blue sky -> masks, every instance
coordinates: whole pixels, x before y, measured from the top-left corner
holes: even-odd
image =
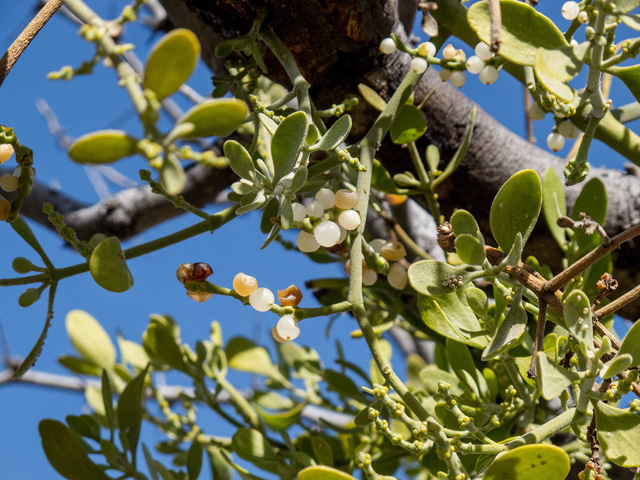
[[[297,252],[283,251],[277,244],[260,251],[264,237],[259,232],[259,215],[251,214],[232,222],[213,235],[207,234],[161,251],[129,262],[136,286],[124,294],[112,294],[101,289],[85,274],[67,279],[59,285],[53,324],[36,369],[53,373],[67,373],[57,362],[58,355],[74,353],[64,328],[65,314],[72,309],[83,309],[101,321],[114,342],[118,331],[127,339],[139,341],[152,313],[166,313],[174,316],[181,325],[184,340],[190,344],[208,336],[210,321],[221,321],[225,339],[241,334],[270,345],[270,331],[277,317],[270,313],[260,314],[230,298],[215,298],[202,305],[189,299],[174,275],[179,263],[203,261],[210,263],[214,271],[212,282],[229,287],[235,274],[241,271],[257,277],[260,284],[276,291],[292,283],[302,286],[308,278],[344,276],[341,265],[316,265]],[[58,14],[47,25],[23,55],[0,89],[0,123],[13,127],[21,142],[33,149],[38,181],[55,187],[81,201],[92,203],[99,199],[88,178],[84,167],[70,162],[49,133],[45,121],[36,108],[37,99],[44,99],[56,114],[67,135],[74,137],[102,128],[120,128],[138,133],[139,129],[124,90],[117,87],[114,72],[99,65],[91,77],[78,77],[71,82],[46,80],[46,74],[68,64],[76,66],[93,55],[93,48],[76,35],[76,26]],[[65,416],[88,411],[83,396],[75,393],[18,384],[0,385],[0,479],[25,480],[58,477],[43,455],[37,430],[38,422],[45,417],[63,420]],[[25,357],[40,334],[45,319],[46,303],[44,298],[26,310],[18,306],[17,300],[24,286],[0,289],[4,309],[0,310],[0,319],[10,354]],[[522,134],[525,125],[521,107],[522,87],[502,73],[496,85],[486,86],[470,76],[463,90],[492,114]],[[362,340],[353,340],[347,334],[357,326],[351,318],[345,316],[333,324],[329,338],[325,337],[326,319],[310,319],[301,324],[302,333],[298,341],[318,349],[327,365],[335,356],[335,342],[340,339],[351,358],[366,366],[369,357]],[[3,3],[3,18],[13,20],[0,32],[0,50],[4,51],[32,17],[36,1]],[[13,257],[24,256],[37,263],[39,259],[7,225],[0,226],[0,238],[4,247],[0,252],[0,278],[17,276],[10,268]],[[67,266],[81,261],[56,236],[38,225],[31,225],[56,266]],[[185,215],[148,231],[127,243],[125,247],[156,238],[194,223],[197,219]],[[143,60],[149,48],[158,37],[137,26],[127,26],[123,41],[136,43],[136,52]],[[189,84],[204,96],[211,91],[210,74],[201,64]],[[115,168],[135,182],[139,182],[137,171],[147,165],[140,158],[116,163]],[[116,16],[126,1],[87,2],[106,18]],[[608,164],[619,167],[623,162],[607,149],[599,149],[592,158],[606,155]],[[551,121],[536,124],[536,132],[542,145],[551,127]],[[160,439],[160,434],[147,430],[143,439],[149,446]],[[304,306],[315,306],[311,293],[305,290]],[[513,99],[511,109],[504,108],[505,98]],[[248,376],[237,376],[239,382],[248,383]],[[112,194],[120,188],[107,182]],[[178,95],[175,99],[188,106]],[[218,425],[214,423],[207,427],[217,429]]]

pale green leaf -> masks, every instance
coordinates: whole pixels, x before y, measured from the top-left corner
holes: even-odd
[[[271,151],[274,167],[274,172],[273,183],[276,184],[283,177],[292,171],[296,163],[301,148],[305,140],[308,129],[308,121],[305,113],[300,111],[287,116],[280,124],[273,137],[271,147]]]
[[[186,176],[183,168],[177,156],[170,154],[164,157],[160,173],[160,177],[162,184],[170,195],[177,195],[182,192],[186,182]]]
[[[360,94],[368,104],[378,111],[381,112],[386,108],[387,104],[385,100],[373,89],[363,84],[358,84],[358,90]]]
[[[117,292],[123,292],[129,290],[133,285],[133,278],[126,263],[126,260],[117,237],[109,237],[98,244],[93,251],[89,260],[89,268],[91,275],[97,284],[108,291]]]
[[[408,271],[409,282],[416,291],[424,295],[443,295],[448,294],[459,288],[473,279],[474,277],[473,273],[435,260],[424,260],[412,264]]]
[[[538,49],[535,59],[534,71],[541,84],[554,95],[567,102],[573,101],[575,97],[575,91],[567,83],[580,73],[587,53],[591,46],[591,42],[584,42],[575,46],[558,47],[551,50],[543,48]]]
[[[81,310],[72,310],[67,314],[65,322],[67,334],[77,352],[92,365],[104,369],[110,370],[114,367],[116,357],[115,348],[109,336],[97,320],[89,314]]]
[[[228,364],[231,368],[238,370],[268,376],[274,376],[275,368],[266,349],[257,345],[250,340],[242,337],[235,337],[228,342],[226,349]]]
[[[413,105],[405,105],[397,114],[390,128],[390,135],[393,142],[397,144],[404,144],[414,142],[425,134],[427,127],[423,114],[420,109]]]
[[[313,145],[311,149],[312,151],[321,150],[325,151],[334,149],[340,145],[345,140],[351,129],[352,123],[351,117],[347,114],[345,114],[338,119],[323,136],[317,144]]]
[[[234,140],[227,140],[224,145],[224,153],[228,160],[231,168],[237,175],[252,182],[255,180],[255,169],[253,161],[249,153],[241,144]]]
[[[562,216],[566,216],[567,212],[566,207],[566,200],[562,181],[554,169],[550,167],[545,171],[543,183],[543,209],[546,222],[549,229],[553,237],[563,251],[567,249],[565,229],[557,225],[557,219]]]
[[[522,305],[522,293],[515,295],[513,303],[507,315],[498,327],[496,332],[489,344],[483,352],[481,360],[486,361],[496,357],[515,345],[521,339],[525,332],[527,321],[527,315]]]
[[[577,289],[570,292],[564,301],[564,316],[566,327],[577,341],[585,341],[588,347],[593,345],[593,330],[591,318],[590,300],[586,294],[580,290]]]
[[[599,443],[608,460],[622,467],[632,468],[640,466],[640,424],[640,416],[636,414],[613,407],[602,402],[598,401],[594,406]]]
[[[484,475],[484,480],[565,480],[571,469],[571,462],[569,456],[562,448],[547,444],[538,444],[536,445],[525,445],[506,452],[498,456],[488,467]]]
[[[126,132],[118,130],[101,130],[84,135],[73,142],[69,149],[69,155],[72,160],[80,163],[95,164],[110,163],[125,157],[133,155],[137,152],[137,146],[138,140],[127,135]]]
[[[470,265],[482,265],[486,258],[486,254],[484,244],[476,237],[466,234],[457,235],[455,242],[456,252],[462,261]]]
[[[340,470],[324,465],[318,465],[305,468],[298,473],[297,480],[354,480],[356,478]]]
[[[181,136],[181,138],[190,139],[213,136],[226,136],[233,132],[238,126],[242,124],[245,118],[248,114],[248,109],[246,105],[243,101],[233,98],[221,98],[208,100],[197,105],[188,110],[176,123],[178,124],[187,123],[191,123],[196,127],[192,131]]]

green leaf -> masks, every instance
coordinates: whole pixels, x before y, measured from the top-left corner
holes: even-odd
[[[624,24],[633,29],[637,31],[640,30],[640,15],[635,14],[637,15],[619,15],[618,17]]]
[[[487,295],[481,289],[474,287],[470,287],[465,290],[466,297],[469,307],[477,315],[482,316],[486,316],[488,313],[488,307],[489,307]]]
[[[618,352],[614,358],[610,361],[605,364],[605,368],[600,372],[600,376],[605,379],[613,377],[617,375],[631,366],[633,362],[633,358],[629,353],[621,354]]]
[[[588,346],[593,345],[593,331],[591,317],[590,301],[587,295],[580,290],[577,289],[570,292],[564,301],[564,318],[566,327],[578,342],[584,340]]]
[[[580,220],[580,213],[583,212],[602,226],[606,219],[608,199],[606,189],[602,181],[596,178],[593,178],[585,183],[580,193],[573,206],[571,217],[574,220]],[[574,231],[573,242],[576,242],[573,246],[574,250],[571,255],[572,259],[577,258],[597,247],[601,242],[600,237],[595,233],[591,235],[587,235],[584,230],[576,229]]]
[[[260,226],[262,233],[266,234],[270,232],[275,225],[271,222],[271,218],[277,217],[279,209],[279,204],[278,200],[273,196],[266,205],[264,209],[262,214]]]
[[[130,451],[135,464],[136,451],[139,438],[143,411],[143,401],[145,389],[145,379],[147,374],[148,368],[144,370],[127,385],[119,398],[116,411],[120,433],[125,435],[128,440],[128,446],[125,448]]]
[[[489,466],[485,472],[484,480],[565,480],[571,469],[571,464],[568,454],[561,448],[553,445],[543,444],[525,445],[506,452],[498,456]]]
[[[542,397],[546,400],[550,400],[556,397],[570,386],[572,381],[576,380],[578,377],[577,373],[566,369],[557,364],[554,359],[550,358],[545,352],[539,352],[537,358],[537,379],[539,383]]]
[[[147,328],[143,335],[143,345],[146,352],[151,358],[160,360],[170,366],[181,371],[187,371],[183,356],[182,351],[176,340],[175,336],[171,332],[168,327],[157,323],[151,323]]]
[[[189,480],[195,480],[199,477],[201,470],[202,466],[203,454],[203,447],[201,443],[194,441],[191,445],[188,451],[187,458],[187,469]]]
[[[291,201],[287,197],[283,195],[281,199],[280,218],[282,229],[287,230],[290,228],[291,222],[293,222],[293,213]]]
[[[301,148],[305,140],[308,128],[308,122],[305,112],[299,111],[288,116],[281,122],[273,137],[271,145],[271,151],[274,167],[274,174],[273,183],[277,184],[280,179],[292,171],[296,163]]]
[[[541,47],[549,50],[569,46],[562,33],[549,18],[537,12],[533,7],[515,0],[500,0],[500,7],[502,15],[501,34],[502,43],[499,50],[499,55],[516,64],[534,66],[537,49]],[[470,26],[484,43],[491,45],[491,19],[487,0],[473,4],[469,9],[467,16]]]
[[[311,147],[310,150],[313,151],[321,150],[326,151],[331,150],[339,146],[346,138],[351,130],[352,122],[351,118],[347,113],[338,119],[323,136],[320,141]]]
[[[463,262],[470,265],[482,265],[487,257],[483,243],[475,237],[467,234],[462,234],[457,236],[455,242],[456,252]]]
[[[102,372],[101,368],[96,366],[92,363],[88,361],[83,358],[63,355],[58,358],[58,362],[63,366],[73,372],[81,375],[100,376]]]
[[[358,84],[358,90],[360,94],[366,102],[376,110],[381,112],[387,107],[387,103],[376,91],[364,84]]]
[[[397,194],[401,193],[398,189],[395,183],[387,169],[382,164],[378,159],[374,159],[373,164],[372,178],[371,185],[373,189],[386,193]]]
[[[104,411],[107,418],[109,428],[112,433],[117,427],[116,422],[116,418],[113,406],[113,397],[110,380],[106,370],[103,370],[102,374],[101,383],[102,388],[101,389],[102,398],[104,406]]]
[[[522,243],[525,244],[535,225],[539,215],[542,203],[542,190],[540,180],[535,170],[525,170],[515,174],[506,181],[497,194],[492,204],[490,215],[490,225],[494,237],[503,252],[509,252],[515,241],[518,231],[522,236]]]
[[[296,171],[292,180],[290,190],[293,194],[297,192],[304,187],[308,177],[308,170],[306,165],[300,165]]]
[[[458,298],[465,293],[454,292],[449,294],[433,297],[422,295],[418,295],[418,306],[422,319],[429,328],[444,336],[477,348],[484,348],[487,344],[486,333],[481,326],[476,315]]]
[[[329,390],[333,391],[342,396],[357,399],[362,399],[362,394],[360,390],[353,381],[347,376],[339,372],[328,369],[324,371],[324,380],[327,382]]]
[[[96,465],[91,461],[76,436],[61,422],[49,419],[44,419],[39,424],[39,431],[42,441],[43,448],[49,462],[57,472],[65,478],[71,480],[109,480],[109,477]]]
[[[553,237],[563,251],[567,249],[565,229],[557,225],[557,219],[562,216],[566,216],[567,212],[566,207],[566,200],[562,181],[554,169],[550,167],[545,171],[543,183],[543,210],[545,219],[548,227]]]
[[[470,235],[476,238],[484,245],[484,238],[476,221],[472,214],[465,210],[461,209],[455,212],[451,217],[450,222],[453,232],[456,236],[464,234]]]
[[[621,355],[628,354],[632,357],[632,362],[630,366],[636,366],[640,365],[640,321],[636,321],[627,333],[624,338],[617,354],[617,356]]]
[[[265,410],[258,405],[254,403],[253,406],[260,417],[266,424],[270,428],[277,430],[283,430],[288,428],[297,422],[303,409],[307,405],[302,402],[287,410],[273,412]]]
[[[321,437],[315,435],[310,438],[311,444],[313,451],[315,457],[320,464],[328,466],[332,466],[334,462],[334,456],[331,447],[328,442]]]
[[[190,77],[196,66],[200,53],[200,45],[196,36],[193,32],[187,29],[180,28],[171,31],[163,36],[154,46],[150,53],[145,66],[143,88],[148,88],[155,92],[159,101],[176,92],[185,81]]]
[[[423,260],[412,264],[408,271],[409,282],[416,291],[424,295],[444,295],[450,293],[471,281],[474,277],[472,273],[435,260]],[[449,281],[449,277],[456,277],[463,285]],[[453,288],[448,285],[454,285]]]
[[[431,172],[437,171],[439,166],[440,160],[440,153],[437,146],[433,145],[429,145],[426,150],[426,155],[427,163]]]
[[[65,419],[70,428],[75,432],[84,437],[89,438],[98,442],[100,441],[100,425],[96,419],[89,415],[79,415],[81,416],[68,415]]]
[[[112,370],[115,363],[115,348],[109,336],[97,320],[89,314],[81,310],[72,310],[67,315],[65,320],[67,333],[74,347],[79,354],[91,364],[102,369]]]
[[[522,305],[522,293],[518,292],[515,297],[512,305],[508,313],[500,325],[499,325],[495,334],[483,352],[481,359],[486,361],[496,357],[515,345],[522,337],[526,329],[527,319],[527,315]]]
[[[228,160],[231,168],[237,175],[252,182],[255,182],[255,169],[253,161],[249,153],[241,144],[234,140],[227,140],[224,145],[224,153]]]
[[[638,440],[640,437],[640,416],[636,414],[621,410],[598,401],[594,406],[599,443],[608,460],[620,466],[630,468],[640,466],[640,443]]]
[[[232,436],[232,447],[234,452],[241,458],[252,463],[260,468],[276,473],[281,461],[281,457],[276,453],[273,447],[265,437],[257,430],[245,428],[241,428]]]
[[[92,276],[96,283],[103,288],[109,291],[116,292],[123,292],[129,290],[133,285],[133,278],[126,263],[125,257],[120,245],[120,241],[115,237],[109,237],[98,244],[92,253],[89,262],[89,269]]]
[[[477,390],[481,397],[488,400],[490,396],[489,388],[484,378],[477,369],[475,363],[467,345],[448,338],[446,342],[446,351],[449,364],[451,368],[460,380],[473,390]]]
[[[142,346],[137,343],[125,339],[121,337],[118,337],[118,344],[120,351],[122,363],[128,364],[140,370],[146,367],[150,359]]]
[[[534,71],[541,84],[554,95],[567,102],[573,101],[575,97],[575,91],[567,83],[580,73],[587,53],[591,46],[591,42],[584,42],[575,46],[558,47],[551,50],[543,48],[538,49],[535,59]]]
[[[178,195],[184,188],[186,181],[186,176],[183,168],[178,158],[174,154],[170,154],[164,157],[160,173],[161,183],[170,195]]]
[[[266,349],[257,345],[250,340],[242,337],[235,337],[228,342],[226,349],[226,354],[229,367],[238,370],[272,377],[277,372]]]
[[[127,135],[126,132],[118,130],[101,130],[81,136],[69,147],[69,155],[72,160],[80,163],[95,164],[110,163],[125,157],[133,155],[137,152],[137,146],[138,140]]]
[[[249,114],[246,104],[240,100],[233,98],[221,98],[219,99],[212,99],[201,103],[191,108],[176,122],[177,124],[192,123],[195,128],[191,132],[181,135],[181,138],[188,139],[193,139],[201,137],[218,136],[223,137],[228,135],[234,131],[238,126],[242,124],[245,118]]]
[[[340,470],[327,466],[321,465],[323,466],[314,466],[308,467],[300,471],[298,474],[297,480],[356,480],[354,477]]]
[[[208,445],[206,448],[209,458],[212,475],[212,480],[232,480],[232,470],[230,465],[226,462],[225,458],[222,454],[220,448],[213,445]]]
[[[405,105],[397,114],[390,128],[390,133],[392,141],[397,144],[404,144],[414,142],[424,135],[427,129],[423,113],[415,105]]]
[[[640,0],[615,0],[612,2],[615,13],[627,13],[638,7],[640,4]]]
[[[354,419],[354,424],[359,427],[363,427],[368,425],[372,423],[373,419],[369,417],[369,409],[372,408],[380,412],[383,407],[383,403],[382,400],[377,400],[371,404],[366,406],[358,412]]]

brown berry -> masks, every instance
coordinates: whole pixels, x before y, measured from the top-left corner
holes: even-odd
[[[301,302],[302,298],[302,293],[296,285],[291,285],[283,290],[278,290],[278,298],[282,306],[297,306]]]

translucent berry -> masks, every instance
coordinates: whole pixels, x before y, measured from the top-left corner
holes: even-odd
[[[391,286],[399,290],[403,290],[407,286],[408,282],[407,270],[403,266],[398,263],[393,263],[389,269],[387,276],[388,281]]]
[[[466,63],[467,71],[472,74],[479,74],[485,66],[485,62],[479,57],[474,55],[469,58]]]
[[[498,78],[498,71],[495,67],[491,66],[485,66],[479,75],[479,80],[483,83],[489,85],[495,83]]]
[[[293,220],[297,222],[302,222],[305,218],[307,214],[307,210],[305,206],[299,203],[295,202],[292,205],[293,216]]]
[[[455,58],[457,53],[455,48],[452,44],[448,44],[442,51],[442,55],[445,60],[451,60]]]
[[[285,315],[280,318],[275,327],[275,330],[279,337],[283,339],[287,342],[291,341],[298,337],[300,333],[300,329],[296,321],[292,315]]]
[[[277,331],[275,324],[271,331],[272,335],[272,336],[277,342],[282,343],[288,343],[288,341],[281,337],[280,336]]]
[[[410,67],[412,71],[413,72],[417,74],[421,74],[425,72],[427,68],[428,64],[427,63],[424,59],[420,57],[415,57],[417,58],[413,58],[411,62]]]
[[[568,121],[564,121],[558,125],[558,132],[564,137],[571,140],[578,137],[580,131],[572,122]],[[0,177],[0,181],[2,180]]]
[[[0,177],[0,186],[4,191],[8,192],[12,192],[16,190],[18,186],[18,179],[19,178],[7,173]]]
[[[12,156],[14,152],[14,147],[10,144],[0,144],[0,164],[1,164],[5,162]]]
[[[0,221],[3,221],[8,219],[11,211],[11,204],[8,200],[4,199],[0,199]]]
[[[311,218],[320,218],[324,212],[324,208],[321,202],[315,200],[309,204],[306,209],[307,215]]]
[[[584,23],[582,24],[588,23],[589,19],[589,16],[587,12],[586,11],[582,11],[578,14],[577,18],[580,23]]]
[[[546,112],[541,108],[539,104],[534,102],[529,109],[528,113],[527,114],[530,119],[535,121],[539,121],[545,118]]]
[[[236,275],[233,280],[233,288],[237,294],[244,297],[248,296],[255,291],[258,287],[258,282],[256,278],[245,274],[241,272]]]
[[[380,253],[382,257],[389,261],[395,261],[399,260],[407,255],[406,249],[400,242],[396,241],[387,241],[381,248]]]
[[[297,286],[293,284],[283,290],[278,290],[278,300],[282,306],[297,306],[301,301],[303,296],[302,293]]]
[[[475,50],[476,55],[482,59],[482,60],[486,61],[492,58],[493,58],[494,54],[491,50],[491,48],[486,44],[482,42],[481,42],[476,45]]]
[[[418,47],[418,54],[424,57],[428,56],[432,57],[436,55],[436,49],[435,45],[431,42],[422,42]]]
[[[387,242],[386,240],[382,239],[374,239],[369,242],[369,244],[376,254],[380,254],[382,246]]]
[[[466,80],[466,76],[464,72],[462,71],[453,71],[450,76],[449,80],[453,86],[460,88],[464,85],[464,84]]]
[[[347,189],[341,189],[336,192],[335,206],[341,209],[350,209],[356,206],[358,199],[358,194]]]
[[[340,230],[340,236],[337,243],[340,244],[345,241],[347,234],[347,230],[343,227],[340,225],[338,225]]]
[[[378,275],[377,274],[374,270],[369,269],[365,269],[362,273],[362,281],[364,286],[370,286],[376,283]]]
[[[186,294],[191,298],[196,301],[200,303],[203,303],[210,299],[213,295],[212,293],[207,293],[203,292],[199,293],[197,292],[187,291]]]
[[[256,310],[260,312],[265,312],[269,310],[274,304],[275,298],[273,293],[268,288],[261,287],[252,292],[249,296],[249,302],[252,307]]]
[[[336,198],[335,193],[331,190],[326,188],[322,188],[315,194],[315,200],[319,201],[323,205],[324,210],[329,210],[327,209],[333,208],[336,202]]]
[[[444,68],[442,69],[441,69],[439,74],[442,82],[445,82],[450,78],[452,71]]]
[[[340,229],[337,224],[331,221],[323,221],[316,226],[314,230],[314,236],[317,242],[324,247],[331,247],[337,244],[339,240],[340,236]]]
[[[574,20],[578,16],[580,12],[580,8],[577,2],[573,1],[568,1],[563,4],[562,9],[562,16],[567,20]]]
[[[354,210],[345,210],[341,212],[338,218],[338,223],[344,228],[349,231],[357,229],[361,223],[361,219],[359,214]]]
[[[388,38],[383,39],[381,43],[379,48],[381,52],[385,54],[390,54],[392,53],[397,49],[395,41],[391,38],[386,37]]]
[[[317,251],[320,246],[316,239],[314,235],[303,231],[298,234],[296,241],[297,245],[301,252],[308,253],[312,252]]]
[[[560,150],[564,147],[565,141],[564,137],[559,133],[553,132],[547,136],[547,144],[550,149],[555,152]]]
[[[18,177],[20,176],[22,171],[22,166],[18,166],[14,169],[13,176]],[[29,169],[30,177],[31,181],[35,178],[36,174],[35,168],[31,167]]]
[[[176,275],[179,281],[183,284],[193,281],[205,281],[213,272],[213,271],[209,264],[202,262],[190,263],[181,264],[176,271]]]

